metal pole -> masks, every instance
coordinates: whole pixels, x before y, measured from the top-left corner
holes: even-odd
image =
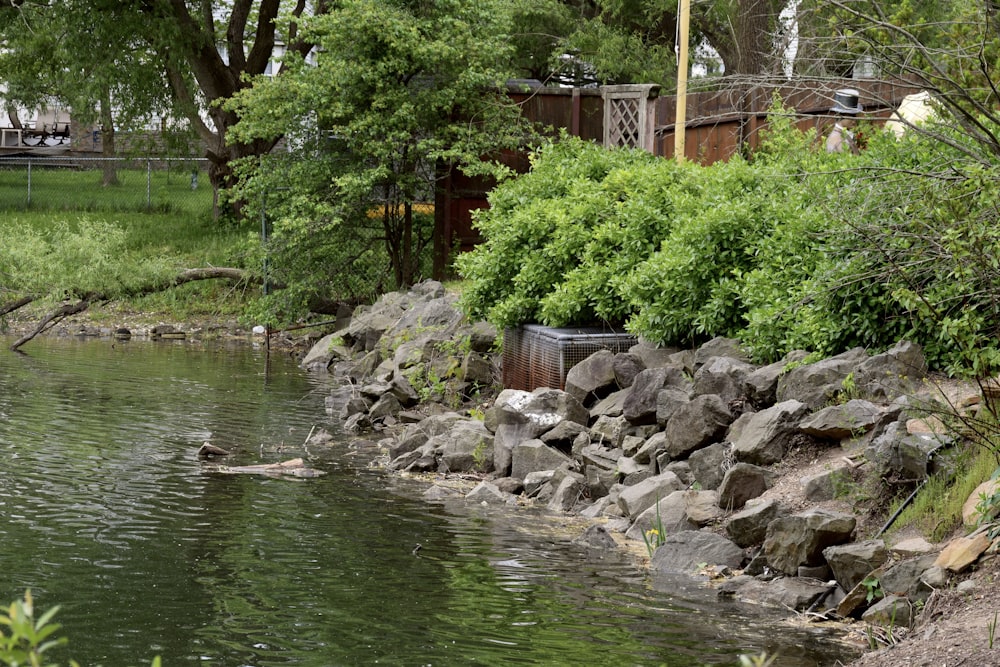
[[[147,210],[151,210],[151,160],[147,159],[146,163],[147,169],[147,186],[146,190],[147,200]]]
[[[30,158],[28,158],[27,163],[27,200],[26,207],[30,207],[31,203],[31,166],[32,162]]]
[[[685,141],[686,107],[688,64],[688,55],[690,0],[679,0],[680,7],[679,11],[678,62],[676,107],[675,121],[674,146],[675,159],[679,163],[685,159]]]
[[[263,262],[262,291],[264,296],[267,296],[269,291],[268,278],[268,251],[267,247],[268,233],[266,211],[266,196],[261,201],[261,235],[264,253],[263,254]],[[265,324],[265,340],[266,352],[269,356],[271,331],[269,319]]]

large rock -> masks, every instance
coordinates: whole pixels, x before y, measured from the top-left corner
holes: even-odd
[[[309,351],[299,364],[304,369],[314,371],[325,371],[335,362],[350,358],[350,350],[344,345],[342,336],[338,333],[331,333],[320,339]]]
[[[887,595],[897,595],[906,597],[912,601],[926,600],[934,590],[923,580],[926,572],[935,566],[936,555],[928,554],[896,563],[886,569],[878,579],[882,591]]]
[[[697,450],[691,453],[688,459],[691,473],[693,477],[703,489],[710,490],[717,489],[721,484],[725,474],[724,466],[729,459],[730,447],[725,443],[716,443]]]
[[[804,433],[822,439],[839,441],[847,438],[856,437],[869,431],[878,423],[885,411],[870,401],[859,399],[853,399],[843,404],[830,406],[813,413],[801,421],[800,428]]]
[[[651,424],[656,423],[657,401],[660,390],[670,387],[686,390],[690,387],[690,382],[681,369],[671,366],[665,366],[657,368],[647,368],[636,375],[633,382],[629,393],[623,405],[623,414],[629,422],[636,425]]]
[[[714,394],[719,395],[727,405],[744,397],[744,385],[746,377],[756,369],[752,365],[744,361],[727,357],[715,357],[710,359],[696,371],[693,380],[693,391],[695,395]]]
[[[846,591],[850,591],[875,570],[886,563],[888,553],[884,541],[879,539],[828,547],[823,550],[823,556],[829,565],[838,584]]]
[[[673,388],[665,388],[660,391],[657,397],[656,412],[656,424],[665,426],[677,411],[681,407],[690,401],[691,397],[690,393],[685,390]]]
[[[901,341],[884,353],[873,356],[860,364],[855,374],[855,384],[860,392],[877,400],[889,401],[897,397],[914,391],[927,374],[927,364],[921,346],[908,341]]]
[[[494,436],[477,419],[468,421],[457,422],[447,435],[435,436],[434,440],[441,441],[439,467],[439,472],[491,472],[494,458]]]
[[[573,509],[578,502],[582,499],[586,485],[586,480],[582,475],[566,471],[563,477],[557,485],[551,498],[548,503],[548,508],[555,511],[569,511]],[[559,472],[553,480],[557,479]]]
[[[665,472],[647,479],[635,485],[623,489],[618,499],[618,504],[627,516],[634,518],[659,501],[674,492],[683,489],[684,485],[675,473]]]
[[[842,392],[844,380],[856,370],[860,364],[869,357],[863,348],[855,348],[847,352],[814,363],[796,367],[782,374],[779,379],[776,394],[776,401],[798,400],[806,404],[812,410],[818,410],[834,400]]]
[[[827,547],[846,543],[850,540],[856,525],[856,520],[852,515],[814,508],[804,512],[776,519],[769,525],[764,543],[764,553],[770,566],[777,570],[789,575],[797,574],[799,566],[814,566],[824,563],[822,552]]]
[[[682,531],[698,529],[697,525],[690,521],[687,513],[688,505],[686,498],[687,491],[678,490],[671,493],[643,511],[635,517],[631,525],[625,534],[627,538],[641,542],[646,539],[655,544],[657,540],[656,536],[650,535],[649,531],[656,530],[659,538],[664,538],[668,535]]]
[[[794,437],[800,432],[798,426],[800,418],[809,410],[805,404],[794,400],[787,400],[754,414],[744,423],[737,437],[733,439],[734,456],[737,460],[758,465],[770,465],[782,460],[790,446]]]
[[[636,376],[647,367],[639,355],[626,352],[615,354],[613,361],[613,367],[616,381],[619,387],[626,388],[631,387]]]
[[[718,489],[720,507],[727,510],[737,510],[743,507],[749,500],[759,497],[770,487],[776,474],[765,468],[746,463],[737,463],[728,469]]]
[[[654,553],[649,567],[655,572],[679,572],[691,574],[695,572],[703,565],[737,568],[742,564],[743,552],[739,547],[720,535],[705,531],[683,531],[676,533],[668,534],[665,541]]]
[[[721,440],[733,418],[728,407],[721,397],[709,394],[696,397],[687,403],[680,406],[671,418],[666,427],[667,443],[666,451],[673,459],[683,459],[695,450]]]
[[[753,407],[758,410],[769,407],[775,403],[778,382],[786,367],[791,363],[800,361],[806,357],[808,353],[800,350],[795,350],[787,354],[781,361],[759,368],[748,374],[744,380],[744,390]]]
[[[726,525],[726,534],[734,543],[742,547],[748,547],[760,544],[765,540],[767,527],[781,512],[780,503],[776,500],[753,499],[748,501],[742,510],[732,515]]]
[[[726,357],[741,361],[750,362],[749,356],[742,348],[740,342],[736,339],[721,337],[717,337],[703,344],[695,351],[694,358],[694,368],[699,368],[714,357]]]
[[[585,405],[610,394],[618,388],[614,367],[615,354],[609,350],[604,349],[596,352],[572,367],[567,373],[565,381],[565,391]]]
[[[906,430],[905,425],[900,422],[893,422],[879,435],[872,440],[865,450],[866,458],[880,467],[884,474],[894,474],[903,479],[912,480],[921,480],[928,476],[932,453],[948,442],[948,436],[942,435],[921,433],[910,435]]]
[[[539,439],[532,439],[515,445],[512,451],[512,461],[511,476],[520,479],[526,479],[529,473],[552,470],[571,464],[573,460],[561,452],[547,445]]]
[[[739,596],[743,600],[760,604],[799,611],[807,610],[831,592],[831,586],[825,582],[797,577],[783,577],[770,581],[751,580],[738,589]]]
[[[501,475],[506,475],[510,469],[513,447],[523,441],[536,438],[566,420],[585,425],[589,419],[589,413],[578,400],[563,391],[541,387],[532,392],[506,389],[496,398],[492,412],[496,425],[496,436],[494,452],[494,468]]]

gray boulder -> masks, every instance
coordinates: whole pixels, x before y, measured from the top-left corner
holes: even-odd
[[[565,391],[585,405],[603,397],[618,389],[614,366],[614,353],[609,350],[605,349],[594,353],[582,361],[576,364],[567,372],[565,382]]]
[[[634,520],[625,534],[626,538],[642,542],[646,537],[651,543],[656,543],[656,537],[649,535],[649,531],[654,530],[658,531],[659,537],[664,538],[668,535],[687,530],[694,530],[699,527],[688,519],[687,510],[686,491],[678,490],[671,493],[640,513]]]
[[[876,464],[887,474],[893,474],[907,480],[921,480],[927,477],[932,453],[948,442],[948,436],[926,433],[908,434],[904,423],[894,421],[878,436],[874,438],[865,450],[866,458]]]
[[[692,452],[687,460],[693,477],[703,489],[710,490],[716,489],[720,486],[725,475],[724,465],[729,459],[730,446],[725,443],[715,443]]]
[[[728,407],[721,397],[709,394],[696,397],[689,402],[681,405],[671,418],[666,427],[667,443],[666,451],[673,459],[683,459],[695,450],[721,440],[733,418]]]
[[[447,435],[438,436],[434,439],[442,441],[439,450],[439,472],[491,472],[493,464],[494,456],[493,449],[494,437],[481,422],[474,420],[457,422]]]
[[[632,486],[623,489],[618,498],[618,503],[625,515],[634,518],[659,501],[675,491],[682,490],[684,486],[680,479],[673,472],[664,472],[659,475],[652,477]]]
[[[714,357],[726,357],[746,362],[750,361],[749,357],[742,348],[739,341],[736,339],[721,337],[717,337],[703,344],[695,351],[694,358],[694,365],[695,369],[699,368]]]
[[[627,352],[625,353],[619,353],[614,356],[613,365],[615,377],[618,387],[627,388],[631,387],[636,376],[647,367],[639,355]]]
[[[799,419],[809,410],[805,404],[794,400],[787,400],[752,415],[744,422],[738,436],[733,439],[734,456],[737,460],[758,465],[768,465],[776,463],[784,457],[793,439],[799,432]]]
[[[776,474],[765,468],[746,463],[736,463],[727,470],[718,489],[720,507],[727,510],[740,510],[749,500],[759,497],[770,487]]]
[[[788,353],[781,361],[759,368],[748,374],[744,380],[744,386],[745,392],[752,405],[758,410],[769,407],[775,403],[778,381],[787,366],[791,363],[800,361],[806,357],[808,352],[797,350]]]
[[[799,611],[807,610],[831,592],[831,586],[825,582],[797,577],[783,577],[769,581],[752,580],[740,587],[738,591],[741,599],[760,604]]]
[[[509,472],[513,447],[523,441],[536,438],[566,420],[585,425],[589,418],[589,414],[579,401],[564,391],[546,388],[539,388],[532,392],[505,389],[496,399],[492,410],[497,427],[494,454],[494,469],[503,476]]]
[[[871,573],[886,562],[888,554],[884,541],[879,539],[828,547],[823,550],[823,555],[830,567],[837,582],[845,591],[849,591],[859,584]]]
[[[727,357],[715,357],[710,359],[696,371],[693,380],[693,395],[718,394],[727,405],[744,397],[744,386],[746,377],[756,369],[752,365],[744,361]]]
[[[666,388],[661,390],[657,396],[656,411],[656,423],[660,425],[666,425],[679,408],[689,402],[691,398],[690,394],[687,390],[672,388]]]
[[[810,364],[799,366],[782,374],[779,379],[776,394],[776,401],[797,400],[803,402],[812,410],[817,410],[825,406],[839,395],[843,389],[844,380],[856,370],[860,364],[869,357],[863,348],[855,348],[847,352]]]
[[[466,500],[477,503],[489,505],[512,505],[516,503],[516,497],[511,494],[502,492],[495,484],[483,480],[466,495]]]
[[[855,375],[856,386],[864,395],[887,402],[899,396],[913,392],[927,375],[927,363],[921,347],[913,342],[901,341],[884,353],[873,356],[860,364]]]
[[[350,359],[350,349],[343,345],[343,337],[337,333],[331,333],[320,339],[309,351],[299,364],[303,369],[311,371],[325,371],[335,362]]]
[[[635,425],[652,424],[656,423],[657,403],[658,395],[662,389],[669,387],[685,390],[690,386],[690,382],[681,369],[671,366],[666,366],[657,368],[648,368],[637,374],[632,384],[630,391],[623,404],[623,414],[628,421]]]
[[[885,411],[875,404],[863,399],[852,399],[846,403],[827,407],[820,410],[810,415],[801,421],[800,426],[802,432],[821,439],[838,441],[848,438],[856,437],[869,431],[878,423]]]
[[[582,475],[568,471],[563,473],[563,477],[556,486],[553,494],[547,505],[550,510],[559,511],[571,511],[582,498],[586,487],[586,480]],[[553,482],[558,477],[558,473],[553,479]]]
[[[610,448],[617,448],[622,446],[625,435],[629,425],[624,417],[618,417],[600,416],[590,428],[591,441],[599,443]]]
[[[556,469],[563,466],[567,466],[572,463],[572,459],[561,452],[547,445],[539,439],[531,439],[515,445],[512,451],[512,461],[511,476],[520,479],[526,479],[529,473]]]
[[[776,500],[753,499],[748,501],[742,510],[731,516],[726,524],[726,535],[736,544],[745,548],[760,544],[764,541],[768,524],[779,516],[781,509],[780,503]]]
[[[697,571],[700,565],[738,568],[743,562],[743,550],[726,538],[707,531],[683,531],[676,533],[668,534],[665,541],[654,553],[649,567],[655,572],[679,572],[691,574]]]
[[[594,404],[590,409],[590,416],[592,420],[603,415],[615,417],[623,415],[625,401],[630,394],[631,389],[622,389],[611,394]]]
[[[769,565],[775,569],[789,575],[796,575],[801,565],[812,566],[823,564],[823,549],[850,541],[857,521],[852,515],[814,508],[800,513],[775,519],[768,527],[764,545],[764,551]]]

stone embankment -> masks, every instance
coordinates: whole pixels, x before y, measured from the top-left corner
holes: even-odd
[[[695,350],[666,350],[640,344],[626,353],[597,352],[568,373],[565,389],[496,390],[497,332],[484,323],[466,323],[441,284],[427,282],[406,293],[393,293],[355,314],[348,326],[318,342],[302,362],[305,368],[343,377],[343,387],[328,398],[328,410],[360,437],[375,433],[388,470],[475,475],[483,480],[467,494],[468,502],[511,505],[528,502],[595,520],[583,538],[595,548],[611,548],[627,539],[650,548],[652,572],[725,575],[719,592],[745,600],[904,628],[929,595],[976,562],[991,544],[982,531],[941,546],[915,538],[891,545],[851,507],[851,491],[861,476],[917,482],[949,462],[950,439],[932,413],[977,409],[978,394],[946,397],[926,381],[927,369],[920,347],[903,341],[885,353],[872,355],[860,348],[807,364],[806,352],[793,352],[775,365],[752,365],[735,340],[715,339]],[[456,492],[442,485],[427,490],[429,499]]]

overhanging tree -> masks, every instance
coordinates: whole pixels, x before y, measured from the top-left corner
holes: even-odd
[[[261,81],[239,93],[226,110],[243,118],[229,133],[236,143],[272,142],[279,136],[287,136],[289,152],[244,162],[243,196],[267,204],[267,216],[274,221],[273,265],[290,288],[281,299],[287,316],[302,309],[307,294],[333,292],[350,298],[360,291],[408,285],[421,277],[432,226],[421,214],[421,202],[433,202],[438,180],[455,165],[476,173],[495,168],[481,159],[522,143],[527,134],[506,94],[510,48],[508,11],[501,1],[445,0],[441,2],[346,0],[326,14],[301,22],[302,35],[319,46],[314,65],[298,57],[286,59],[284,76]]]

